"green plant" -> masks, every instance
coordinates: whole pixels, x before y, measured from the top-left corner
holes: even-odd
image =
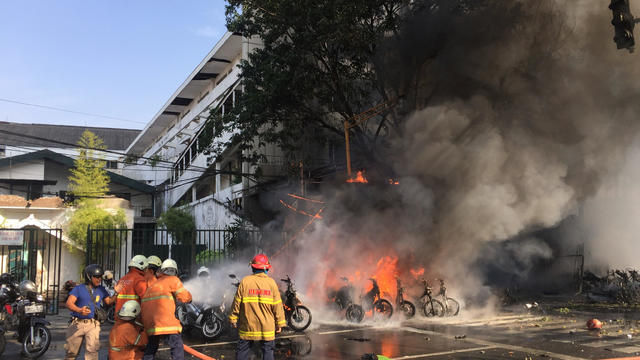
[[[226,227],[225,240],[225,250],[230,258],[237,258],[242,250],[247,249],[251,245],[251,241],[250,232],[246,228],[245,220],[240,218],[236,218],[230,225]]]
[[[152,156],[148,162],[148,163],[151,167],[155,167],[160,160],[162,160],[160,156],[161,155],[156,154]]]
[[[85,130],[78,142],[78,155],[74,161],[74,167],[70,169],[71,175],[68,177],[70,182],[69,187],[75,198],[74,204],[78,206],[90,206],[95,205],[96,199],[104,197],[109,190],[109,179],[107,172],[104,168],[105,162],[100,156],[99,149],[106,149],[102,140],[90,131]]]
[[[113,214],[106,210],[92,206],[85,206],[77,209],[74,213],[66,228],[65,232],[74,243],[81,247],[86,247],[87,233],[87,229],[89,225],[95,229],[122,229],[126,228],[126,217],[124,211],[119,208],[115,214]],[[110,248],[119,246],[119,232],[103,232],[101,236],[92,240],[93,249],[103,248]],[[69,250],[74,250],[71,246]]]
[[[194,217],[187,211],[181,208],[170,208],[170,209],[161,214],[158,220],[158,225],[165,228],[173,238],[174,243],[179,244],[188,244],[193,242],[195,238],[195,234],[196,226]]]
[[[220,261],[224,259],[225,255],[223,250],[205,250],[200,252],[196,256],[196,264],[202,266],[207,266]]]

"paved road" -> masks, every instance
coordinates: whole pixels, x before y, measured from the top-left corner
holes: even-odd
[[[284,333],[277,338],[277,359],[359,359],[362,354],[369,353],[383,354],[393,359],[594,359],[629,357],[640,355],[640,324],[635,320],[615,320],[617,316],[611,316],[611,321],[606,321],[605,330],[599,333],[586,330],[584,324],[589,315],[575,315],[571,317],[504,314],[479,320],[468,320],[452,318],[441,321],[414,320],[390,325],[372,323],[359,326],[344,324],[314,324],[314,328],[304,334]],[[214,343],[203,344],[196,338],[186,338],[186,342],[197,350],[217,359],[234,359],[235,338],[227,335]],[[54,342],[43,359],[64,359],[64,335],[66,312],[56,317],[51,317]],[[9,343],[3,359],[19,359],[19,348],[9,333]],[[106,359],[106,343],[109,329],[104,327],[101,337],[105,348],[101,350],[100,359]],[[157,359],[170,359],[168,349],[162,347]]]

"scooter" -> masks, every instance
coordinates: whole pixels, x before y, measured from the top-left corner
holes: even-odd
[[[310,326],[312,318],[310,310],[305,306],[302,303],[297,296],[297,293],[289,276],[287,275],[286,279],[281,279],[281,281],[287,284],[287,290],[281,295],[287,323],[292,329],[299,332],[303,331]]]

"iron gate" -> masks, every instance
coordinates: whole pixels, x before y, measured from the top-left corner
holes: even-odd
[[[0,229],[0,273],[10,273],[16,281],[31,280],[36,284],[38,290],[45,298],[48,304],[47,314],[58,314],[60,289],[62,248],[63,244],[61,229],[23,228],[25,229]]]
[[[133,229],[87,229],[87,241],[86,264],[96,263],[101,265],[106,270],[112,270],[117,279],[127,273],[127,265],[132,256],[139,254],[147,256],[156,255],[162,259],[171,258],[177,262],[181,274],[191,274],[199,266],[213,267],[227,260],[232,260],[236,258],[246,258],[248,253],[254,254],[262,251],[265,234],[258,230],[241,230],[237,231],[212,229],[203,229],[181,233],[170,232],[165,229],[151,229],[147,228]]]

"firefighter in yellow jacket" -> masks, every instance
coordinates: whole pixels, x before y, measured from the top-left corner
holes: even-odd
[[[234,300],[229,318],[231,325],[238,328],[239,338],[236,355],[236,360],[247,360],[251,346],[254,341],[260,341],[263,353],[263,360],[274,360],[275,334],[280,332],[282,327],[286,325],[283,306],[278,288],[274,280],[267,275],[268,271],[271,267],[267,256],[263,254],[257,254],[250,263],[254,275],[245,276],[240,283]]]
[[[182,329],[180,322],[175,316],[176,305],[174,301],[187,302],[191,302],[192,298],[188,290],[185,289],[182,283],[177,276],[178,271],[176,262],[171,259],[166,259],[161,266],[157,281],[148,287],[141,301],[142,315],[142,320],[145,330],[149,336],[148,344],[145,350],[143,360],[153,360],[158,349],[160,340],[164,339],[171,349],[171,355],[174,360],[184,360],[184,352],[182,339],[181,335]]]

